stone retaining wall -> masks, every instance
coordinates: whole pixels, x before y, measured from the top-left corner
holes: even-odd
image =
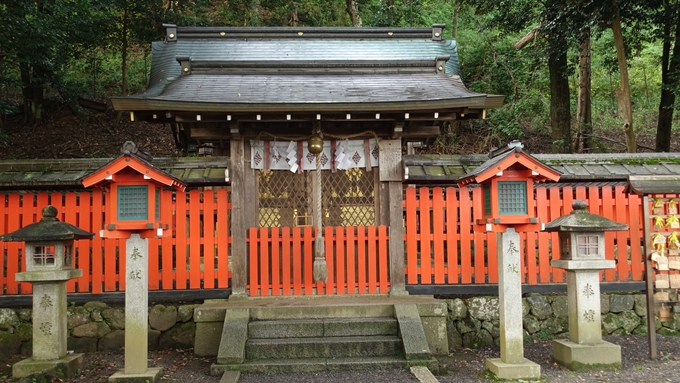
[[[475,348],[494,344],[498,345],[500,341],[500,334],[497,296],[447,299],[449,314],[447,320],[447,333],[450,348]],[[568,338],[568,312],[566,295],[546,295],[530,294],[523,298],[523,323],[525,338]],[[601,299],[602,325],[602,335],[610,335],[647,334],[647,316],[645,294],[602,294]],[[670,321],[662,323],[656,317],[656,328],[658,334],[675,336],[680,335],[680,306],[675,306],[673,315]]]
[[[108,350],[121,350],[124,346],[124,334],[125,320],[123,307],[113,307],[101,302],[89,302],[82,306],[69,306],[68,311],[68,336],[67,349],[79,352],[88,352]],[[449,348],[475,348],[499,343],[500,333],[498,311],[498,296],[483,296],[460,299],[447,299],[448,313],[446,324]],[[193,348],[196,330],[193,314],[197,304],[172,306],[159,304],[149,307],[149,349]],[[532,294],[523,298],[523,318],[525,337],[530,338],[568,338],[567,295],[542,295]],[[603,335],[647,334],[645,295],[641,294],[602,294],[601,299]],[[30,356],[32,333],[31,308],[0,308],[0,357],[19,353]],[[656,318],[657,334],[676,336],[680,334],[680,306],[676,305],[670,321],[662,323]]]
[[[89,352],[109,350],[113,351],[123,349],[125,341],[124,337],[125,320],[124,307],[113,307],[101,302],[89,302],[82,306],[68,306],[68,318],[67,323],[69,335],[67,341],[67,349],[79,352]],[[193,314],[196,304],[191,305],[167,306],[159,304],[149,307],[149,328],[148,337],[150,350],[178,348],[193,348],[196,325],[193,320]],[[31,355],[32,327],[32,310],[28,308],[0,308],[0,357],[20,353],[26,355]]]

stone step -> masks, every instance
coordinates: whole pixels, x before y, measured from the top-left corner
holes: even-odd
[[[394,335],[398,335],[398,324],[395,318],[381,317],[376,318],[350,318],[302,319],[259,321],[253,321],[248,324],[248,339],[285,338],[328,337],[357,336]]]
[[[336,358],[378,356],[392,356],[403,355],[403,348],[401,339],[397,336],[358,336],[354,337],[319,337],[297,338],[261,339],[249,339],[246,344],[245,351],[245,360],[305,358]]]
[[[379,317],[394,317],[394,304],[348,304],[346,305],[330,305],[308,306],[290,306],[268,307],[254,307],[250,309],[251,320],[255,321],[262,320],[312,319],[333,318],[356,318]]]
[[[365,370],[382,369],[403,368],[407,368],[407,362],[403,357],[391,356],[385,357],[362,357],[340,358],[316,358],[294,359],[276,359],[248,361],[242,364],[213,364],[211,367],[211,375],[216,376],[221,375],[224,371],[236,370],[246,373],[287,373],[350,370]]]

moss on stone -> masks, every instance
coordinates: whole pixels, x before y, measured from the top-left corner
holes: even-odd
[[[573,361],[571,366],[571,370],[578,372],[596,371],[605,370],[621,370],[621,363],[603,364],[585,364],[578,362]]]

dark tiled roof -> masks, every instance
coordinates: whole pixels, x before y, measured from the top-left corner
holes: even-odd
[[[680,153],[625,153],[621,154],[540,154],[532,155],[538,160],[549,166],[561,174],[560,182],[625,181],[629,175],[651,175],[680,174]],[[404,164],[408,171],[408,183],[446,183],[455,184],[456,179],[475,170],[489,158],[485,155],[406,155],[404,159]]]
[[[116,110],[200,110],[206,104],[223,104],[203,110],[213,111],[245,109],[266,104],[334,104],[345,103],[353,105],[390,103],[449,102],[444,105],[431,105],[431,108],[470,106],[476,108],[499,107],[503,97],[493,96],[486,104],[477,101],[488,95],[474,93],[466,89],[461,80],[456,41],[449,40],[433,40],[431,28],[210,28],[177,28],[177,40],[170,42],[153,42],[152,47],[152,59],[149,86],[145,92],[127,97],[112,97]],[[194,66],[212,67],[210,78],[197,73],[183,75],[177,57],[184,57]],[[435,59],[446,56],[444,73],[435,74]],[[459,105],[449,100],[465,100]],[[429,63],[429,69],[422,68],[425,62]]]
[[[485,107],[486,95],[470,92],[457,78],[429,73],[411,74],[396,81],[392,74],[346,75],[282,75],[278,74],[260,75],[195,75],[183,76],[169,83],[160,95],[148,98],[151,108],[155,105],[153,101],[187,102],[204,103],[207,109],[214,110],[236,111],[241,104],[249,107],[275,105],[293,111],[295,105],[326,104],[325,109],[332,108],[334,104],[340,105],[368,103],[394,103],[384,109],[400,109],[401,104],[417,102],[434,102],[445,100],[450,107],[457,102],[462,106]]]
[[[150,86],[154,87],[169,77],[178,77],[181,73],[180,66],[176,60],[177,56],[188,56],[193,61],[208,61],[268,63],[272,69],[277,67],[277,62],[304,62],[315,61],[320,63],[330,61],[368,61],[388,63],[412,60],[429,60],[434,64],[436,56],[451,55],[446,64],[446,73],[453,75],[460,75],[456,41],[433,41],[429,39],[397,39],[393,40],[377,39],[351,40],[329,39],[283,39],[277,38],[237,40],[233,39],[213,40],[185,40],[181,38],[175,43],[152,42],[152,56]]]
[[[70,188],[75,189],[82,188],[81,179],[109,163],[113,159],[107,158],[100,159],[20,160],[0,161],[0,189],[61,188]],[[152,161],[152,165],[191,186],[225,185],[225,170],[228,166],[228,157],[186,157],[182,158],[157,158]]]

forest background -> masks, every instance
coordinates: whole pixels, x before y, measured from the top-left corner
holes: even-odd
[[[168,127],[129,122],[111,110],[108,96],[140,93],[146,88],[151,55],[151,41],[163,39],[163,22],[186,26],[283,26],[426,27],[445,23],[444,38],[457,40],[463,80],[472,91],[507,95],[503,107],[488,112],[487,119],[449,125],[427,150],[439,153],[482,153],[515,139],[523,140],[531,152],[582,153],[636,151],[680,151],[680,124],[675,112],[680,85],[680,0],[231,0],[7,0],[0,5],[0,147],[0,159],[29,158],[114,157],[124,140],[134,139],[155,155],[183,155],[175,149]]]

